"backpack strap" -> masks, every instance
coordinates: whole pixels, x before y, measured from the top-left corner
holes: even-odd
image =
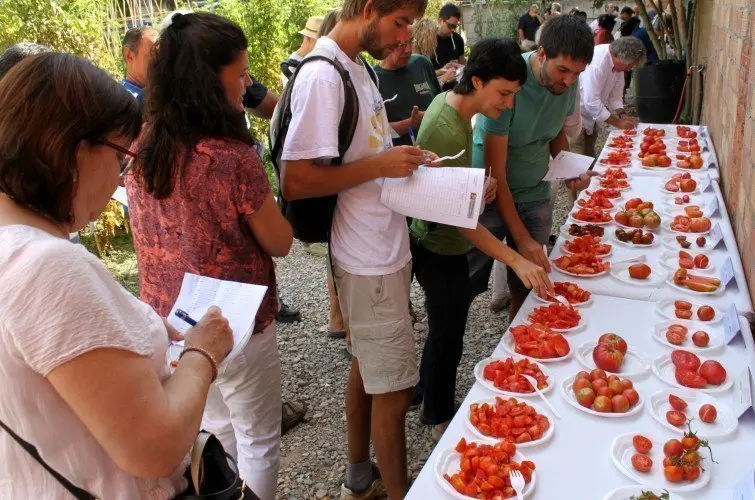
[[[288,59],[280,63],[281,72],[286,78],[290,80],[297,67],[298,67],[301,61],[293,59]]]
[[[90,493],[74,485],[67,479],[46,463],[39,453],[35,446],[20,437],[0,419],[0,426],[33,458],[65,488],[72,496],[78,500],[97,500]]]

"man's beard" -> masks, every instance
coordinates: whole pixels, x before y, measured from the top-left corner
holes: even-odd
[[[541,85],[545,87],[551,94],[556,95],[562,95],[568,90],[568,86],[562,90],[560,84],[553,84],[546,68],[548,61],[546,60],[541,67],[540,72],[540,81]]]
[[[371,56],[376,59],[381,60],[385,58],[389,54],[393,47],[381,47],[379,43],[380,37],[377,28],[377,19],[368,25],[368,26],[360,41],[362,48]]]

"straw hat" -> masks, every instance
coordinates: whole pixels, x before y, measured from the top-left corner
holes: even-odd
[[[324,20],[324,17],[309,17],[306,23],[305,28],[297,32],[302,35],[307,37],[316,39],[320,28]]]

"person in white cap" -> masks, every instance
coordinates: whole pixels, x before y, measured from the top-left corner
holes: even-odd
[[[281,68],[283,72],[283,86],[285,87],[291,75],[298,65],[299,62],[313,50],[317,39],[320,28],[324,20],[324,17],[309,17],[303,29],[297,33],[304,37],[299,48],[290,55],[288,59],[281,64]]]

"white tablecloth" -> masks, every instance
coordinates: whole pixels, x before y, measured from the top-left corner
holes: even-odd
[[[615,488],[634,483],[614,467],[609,455],[610,444],[617,435],[632,432],[647,433],[664,441],[679,436],[662,426],[651,417],[646,403],[641,413],[632,417],[612,419],[593,416],[577,410],[564,401],[559,392],[558,384],[583,368],[573,355],[568,361],[547,364],[554,375],[557,386],[547,397],[564,419],[555,421],[555,433],[549,441],[533,448],[520,449],[525,456],[536,463],[538,478],[532,499],[598,500]],[[567,335],[572,349],[607,332],[615,332],[624,337],[630,346],[646,354],[649,361],[671,350],[650,338],[650,329],[662,319],[653,312],[653,303],[595,295],[592,306],[581,309],[588,320],[587,328]],[[712,472],[710,484],[698,492],[684,493],[684,498],[719,500],[730,499],[733,487],[755,463],[755,416],[750,410],[740,421],[736,433],[726,439],[712,441],[716,465],[706,461]],[[449,427],[418,477],[406,498],[413,500],[432,500],[450,498],[440,487],[435,474],[435,460],[442,451],[454,446],[462,436],[469,440],[475,436],[466,428],[465,415],[470,402],[496,395],[476,382]],[[755,370],[755,351],[749,326],[741,317],[742,334],[714,358],[720,361],[731,375],[738,374],[747,364]],[[636,388],[647,401],[656,391],[671,388],[649,371],[643,375],[632,379]],[[523,316],[540,303],[530,295],[513,324],[520,323]],[[732,405],[732,390],[716,397],[720,405]],[[541,406],[546,406],[536,397],[525,399]],[[506,356],[506,352],[499,346],[493,355]]]

